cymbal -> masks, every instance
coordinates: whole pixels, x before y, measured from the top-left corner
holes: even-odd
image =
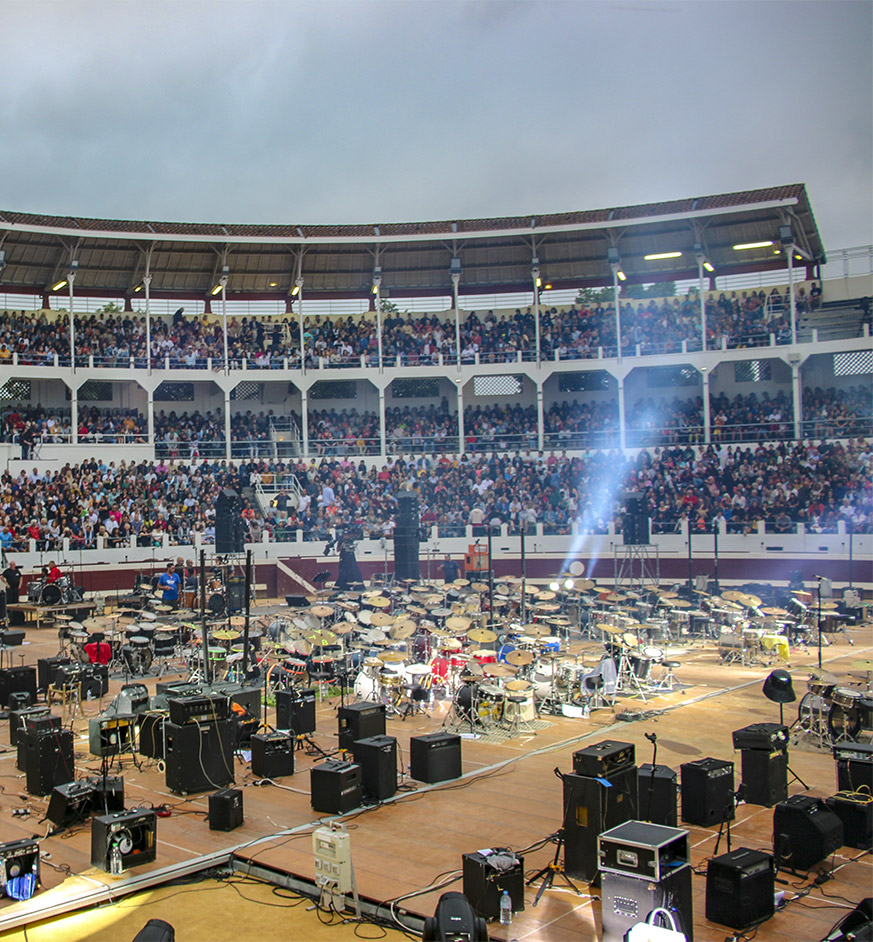
[[[383,612],[372,612],[369,621],[370,625],[377,627],[386,627],[391,625],[395,622],[392,616]]]
[[[516,679],[516,680],[507,681],[505,685],[506,689],[512,693],[526,691],[532,686],[530,681]]]
[[[595,584],[593,580],[588,579],[586,580],[576,580],[574,583],[574,588],[579,591],[588,591],[594,588]]]
[[[526,584],[524,587],[524,593],[531,595],[540,595],[540,590],[536,585],[530,584]]]
[[[430,613],[432,617],[439,618],[446,618],[451,617],[452,613],[451,609],[446,608],[442,607],[434,607],[436,608],[431,608]]]
[[[531,652],[524,650],[517,649],[510,652],[506,655],[506,662],[515,666],[520,667],[525,666],[533,662],[534,658],[533,654]]]
[[[606,632],[610,634],[618,635],[623,633],[623,628],[618,626],[613,625],[604,623],[600,623],[596,625],[596,629]]]
[[[536,623],[530,623],[521,627],[523,632],[528,637],[545,637],[550,634],[548,626]]]
[[[336,636],[333,632],[326,630],[317,630],[305,634],[304,638],[312,644],[317,646],[319,645],[332,644],[336,642]]]
[[[766,608],[762,608],[761,610],[765,615],[778,616],[783,616],[789,613],[784,609],[776,607],[768,607]]]
[[[85,619],[82,623],[84,628],[90,631],[99,631],[112,626],[110,620],[102,616],[95,616]]]
[[[622,636],[622,641],[626,647],[636,647],[639,643],[637,638],[632,634],[626,631]]]
[[[399,663],[405,660],[405,655],[399,652],[391,651],[386,651],[377,655],[377,658],[384,663]]]
[[[367,604],[374,608],[381,609],[389,607],[391,603],[390,599],[380,595],[372,597],[367,600]]]
[[[404,640],[414,634],[416,630],[416,626],[414,623],[402,622],[391,628],[389,633],[392,639],[397,640]]]
[[[497,634],[489,629],[477,628],[468,632],[468,636],[470,640],[479,643],[492,643],[497,640]]]
[[[834,684],[838,683],[838,678],[830,672],[813,668],[810,668],[810,679],[829,684]]]
[[[823,601],[819,604],[822,611],[832,611],[838,609],[838,603],[833,601]]]
[[[469,586],[471,584],[469,580],[463,578],[459,578],[454,580],[452,584],[456,586],[463,587]]]
[[[213,632],[213,637],[217,640],[221,641],[232,640],[237,637],[237,632],[226,629],[224,629]]]
[[[538,602],[533,605],[533,608],[539,611],[548,613],[560,611],[560,605],[556,603],[542,602]]]
[[[311,606],[309,610],[312,615],[319,618],[324,618],[334,614],[334,608],[332,605],[324,604],[317,604]]]
[[[349,621],[342,621],[332,624],[330,630],[340,636],[348,634],[355,630],[358,626],[356,624]]]
[[[541,602],[545,602],[550,601],[556,598],[556,592],[549,590],[544,590],[539,592],[538,597]]]
[[[566,616],[560,615],[558,616],[553,616],[547,619],[546,618],[547,623],[552,625],[559,626],[567,626],[571,624],[570,619]]]
[[[455,615],[446,619],[445,625],[448,630],[458,632],[466,632],[472,623],[471,619],[464,616]]]
[[[851,662],[851,666],[859,668],[865,671],[869,672],[873,671],[873,660],[868,659],[866,660],[858,660]]]
[[[749,607],[756,607],[760,606],[762,602],[761,598],[753,594],[744,594],[743,599],[739,600],[744,604]]]
[[[473,591],[478,592],[487,592],[489,588],[488,584],[479,582],[473,582],[470,587]]]
[[[415,604],[410,604],[406,606],[406,611],[413,615],[423,616],[427,614],[427,610],[422,606]]]
[[[498,663],[489,663],[482,666],[482,671],[486,676],[493,677],[509,677],[514,676],[517,672],[517,668],[510,664]]]
[[[708,591],[698,589],[694,589],[693,591],[696,595],[697,594],[705,596],[709,596],[711,594],[707,592]]]
[[[161,612],[169,612],[173,610],[173,608],[171,605],[163,604],[159,604],[154,606],[156,611]]]
[[[619,593],[612,593],[607,596],[606,600],[612,602],[618,602],[625,601],[628,597],[624,595]]]
[[[675,608],[691,608],[691,602],[684,599],[675,598],[667,601],[668,605]]]
[[[440,650],[451,651],[460,651],[463,646],[459,640],[455,638],[442,638],[437,645]]]
[[[678,598],[678,593],[670,591],[662,591],[659,593],[661,600],[668,600]]]

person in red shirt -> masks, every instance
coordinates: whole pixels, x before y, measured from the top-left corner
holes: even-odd
[[[60,569],[54,561],[49,561],[46,576],[46,583],[52,583],[57,582],[63,575]]]

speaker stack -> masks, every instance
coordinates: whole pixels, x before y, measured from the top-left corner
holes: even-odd
[[[166,785],[171,790],[182,795],[225,787],[233,782],[234,740],[235,735],[233,720],[223,719],[210,722],[193,722],[181,724],[166,721],[164,731],[166,774]]]
[[[239,496],[233,488],[224,488],[219,494],[215,501],[215,551],[217,555],[226,555],[241,554],[244,550],[245,539],[242,515],[242,504]]]
[[[418,495],[409,491],[400,491],[397,496],[397,504],[396,525],[393,533],[395,580],[420,580],[419,544],[420,540],[420,520]]]
[[[27,792],[33,795],[46,795],[52,792],[54,786],[75,780],[75,766],[73,750],[73,734],[69,728],[36,728],[26,729],[23,735],[19,734],[19,754],[23,759]]]
[[[670,827],[676,827],[678,822],[677,800],[678,792],[678,777],[676,772],[668,766],[660,765],[653,766],[648,762],[638,768],[638,804],[637,811],[639,819]]]
[[[598,877],[598,857],[597,838],[605,831],[635,818],[638,795],[638,783],[634,744],[614,741],[603,741],[576,752],[573,757],[574,773],[562,775],[563,789],[564,864],[567,875],[591,882]]]
[[[734,748],[741,749],[742,795],[746,803],[771,807],[788,798],[787,774],[788,762],[787,749],[789,734],[787,726],[771,723],[759,723],[733,731],[732,737]]]
[[[632,926],[644,921],[649,913],[658,908],[668,909],[677,921],[677,929],[691,942],[693,937],[692,869],[689,864],[688,831],[639,821],[627,821],[600,834],[597,843],[598,864],[601,876],[601,913],[604,939],[624,939]]]
[[[623,544],[628,545],[647,545],[650,541],[648,510],[645,497],[640,491],[627,491],[624,495],[625,512],[622,519],[622,528]]]

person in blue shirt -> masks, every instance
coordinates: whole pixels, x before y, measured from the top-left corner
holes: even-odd
[[[174,563],[168,563],[166,570],[158,579],[158,588],[162,590],[162,599],[163,603],[175,607],[178,605],[181,586],[181,577],[176,571]]]

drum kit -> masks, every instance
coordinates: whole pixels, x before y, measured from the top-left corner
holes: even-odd
[[[63,576],[53,582],[47,582],[43,580],[32,580],[28,583],[27,590],[28,601],[43,606],[52,606],[70,604],[83,601],[83,596],[81,590],[71,582],[69,577]]]
[[[834,673],[812,669],[807,683],[808,691],[799,702],[797,719],[793,727],[800,732],[810,735],[821,746],[831,746],[844,741],[873,741],[873,660],[857,660],[850,665],[859,669],[848,674],[853,680],[843,684]]]

